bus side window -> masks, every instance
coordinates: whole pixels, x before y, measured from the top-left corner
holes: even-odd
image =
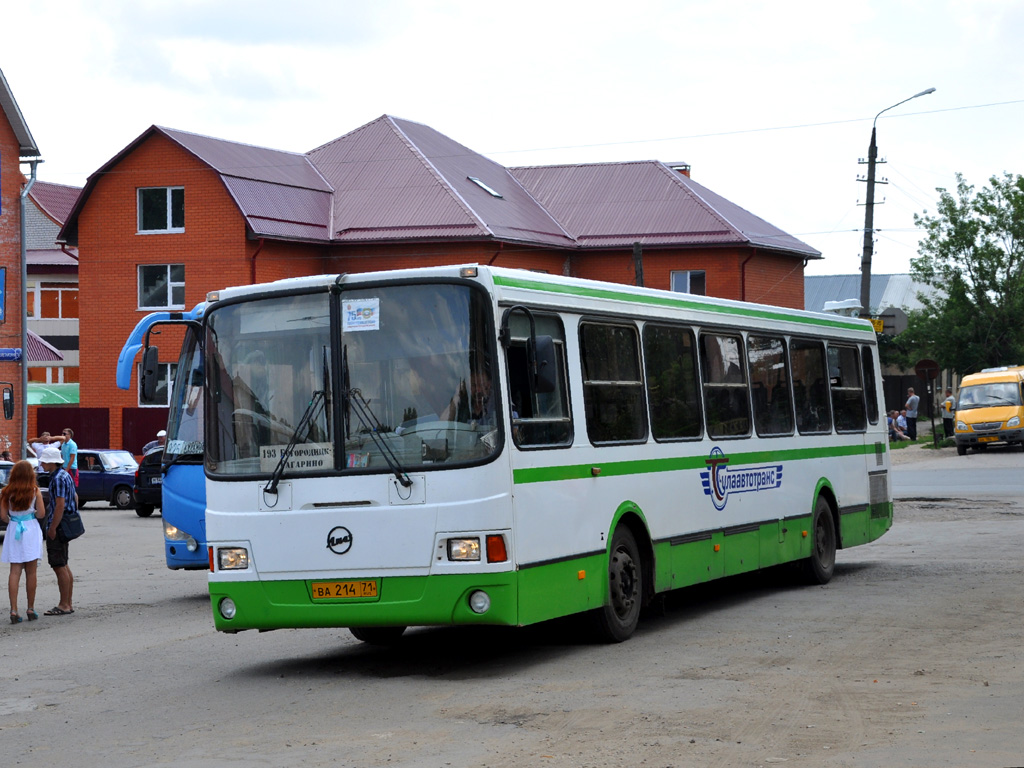
[[[816,341],[793,339],[790,345],[790,350],[797,428],[801,434],[826,433],[831,431],[831,415],[828,406],[828,393],[825,384],[827,373],[824,344]]]
[[[640,366],[638,333],[635,326],[592,322],[580,324],[580,348],[587,429],[591,444],[602,444],[646,441],[647,429],[642,375]]]
[[[659,441],[701,437],[703,429],[700,402],[700,390],[697,379],[696,347],[692,330],[684,327],[647,323],[642,330],[645,376],[653,438]]]
[[[785,341],[780,338],[759,337],[751,335],[747,339],[748,367],[753,389],[754,422],[757,433],[762,436],[779,436],[792,434],[794,429],[792,407],[789,388],[788,366],[785,351]]]
[[[551,336],[553,344],[555,369],[554,373],[555,385],[552,392],[537,391],[528,363],[527,342],[530,327],[523,316],[515,314],[510,317],[512,340],[506,349],[506,360],[509,384],[509,403],[513,442],[521,448],[564,447],[572,444],[573,428],[570,414],[566,373],[565,342],[564,329],[558,316],[535,315],[536,334]]]
[[[857,348],[851,346],[829,345],[828,351],[829,369],[834,421],[837,431],[863,431],[866,427],[866,419],[863,387],[861,381],[861,366],[859,362]]]
[[[741,337],[712,334],[702,334],[700,350],[705,410],[709,437],[742,437],[750,434],[750,400],[742,357],[743,346]]]
[[[872,350],[868,347],[861,347],[862,360],[863,378],[865,386],[865,393],[867,405],[867,413],[868,419],[871,424],[877,424],[879,418],[878,399]]]

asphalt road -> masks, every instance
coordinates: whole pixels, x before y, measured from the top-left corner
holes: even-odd
[[[0,627],[0,766],[188,766],[194,768],[245,766],[653,766],[1012,766],[1024,763],[1024,630],[1022,614],[1024,511],[1019,498],[899,501],[893,530],[873,544],[839,553],[835,578],[825,587],[798,587],[779,570],[673,593],[662,615],[647,616],[630,642],[614,646],[590,644],[570,621],[517,630],[415,629],[394,650],[362,646],[344,630],[300,630],[224,635],[213,631],[203,572],[168,572],[163,563],[159,515],[146,519],[111,509],[86,507],[87,536],[72,545],[76,614]],[[901,489],[917,473],[952,470],[924,465],[958,458],[917,453],[898,457],[893,486]],[[38,611],[56,603],[56,585],[50,569],[41,566]],[[1020,463],[1020,454],[983,458]],[[967,457],[975,472],[994,469]]]
[[[893,494],[895,498],[982,498],[989,497],[1024,498],[1024,452],[1015,447],[996,446],[981,453],[970,451],[964,456],[958,456],[954,448],[945,448],[938,451],[915,447],[901,449],[893,452],[895,461],[901,461],[893,475]]]

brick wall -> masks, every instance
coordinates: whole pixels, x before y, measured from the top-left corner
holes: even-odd
[[[203,300],[209,290],[250,282],[249,248],[256,245],[245,240],[245,223],[217,174],[165,137],[156,133],[99,178],[79,218],[80,406],[110,408],[109,434],[112,447],[121,447],[122,408],[137,408],[137,381],[129,392],[118,389],[115,383],[116,362],[123,343],[138,321],[153,309],[138,309],[138,266],[142,264],[185,264],[185,304],[188,309]],[[185,187],[185,233],[137,234],[137,188],[179,186]],[[180,349],[181,331],[165,327],[159,338],[161,362],[175,362]]]
[[[0,326],[0,348],[20,348],[22,344],[21,298],[23,291],[21,281],[21,238],[20,193],[25,180],[19,165],[19,143],[4,112],[0,109],[0,267],[5,269],[4,321]],[[0,381],[13,383],[16,401],[14,419],[7,421],[0,416],[0,450],[10,449],[15,460],[22,457],[19,446],[22,427],[22,410],[21,395],[22,362],[0,362]]]

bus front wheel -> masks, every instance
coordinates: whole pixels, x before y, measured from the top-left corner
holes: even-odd
[[[349,631],[356,639],[371,645],[384,646],[396,644],[407,628],[403,626],[392,627],[388,627],[350,627]]]
[[[816,503],[813,517],[812,532],[812,547],[811,556],[803,562],[803,575],[810,584],[826,584],[832,577],[834,570],[837,545],[836,529],[830,505],[824,497],[819,497]]]
[[[622,642],[630,637],[638,626],[643,594],[643,569],[638,547],[634,536],[628,528],[620,525],[616,529],[611,542],[608,570],[609,598],[607,603],[592,614],[597,636],[605,642]]]

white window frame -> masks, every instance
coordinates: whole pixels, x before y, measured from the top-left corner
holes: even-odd
[[[171,279],[171,268],[180,266],[184,274],[185,264],[139,264],[137,268],[137,294],[138,310],[143,311],[149,311],[163,309],[185,309],[184,297],[185,279],[175,281]],[[157,269],[162,267],[165,271],[166,285],[165,303],[159,304],[144,305],[142,301],[143,297],[143,284],[142,273],[144,269]],[[173,302],[174,289],[181,287],[182,301],[177,303]]]
[[[705,270],[678,270],[670,272],[670,288],[673,292],[690,293],[695,295],[707,295],[706,278],[707,274]],[[693,276],[698,274],[703,277],[704,285],[704,291],[698,294],[695,294],[691,289],[691,281]]]
[[[146,187],[137,189],[137,234],[152,234],[183,233],[185,229],[184,225],[177,227],[172,226],[173,218],[173,192],[180,189],[184,196],[184,186],[169,186],[167,187]],[[151,190],[164,190],[166,206],[164,228],[143,229],[143,193]],[[184,218],[184,198],[182,198],[182,215]]]

